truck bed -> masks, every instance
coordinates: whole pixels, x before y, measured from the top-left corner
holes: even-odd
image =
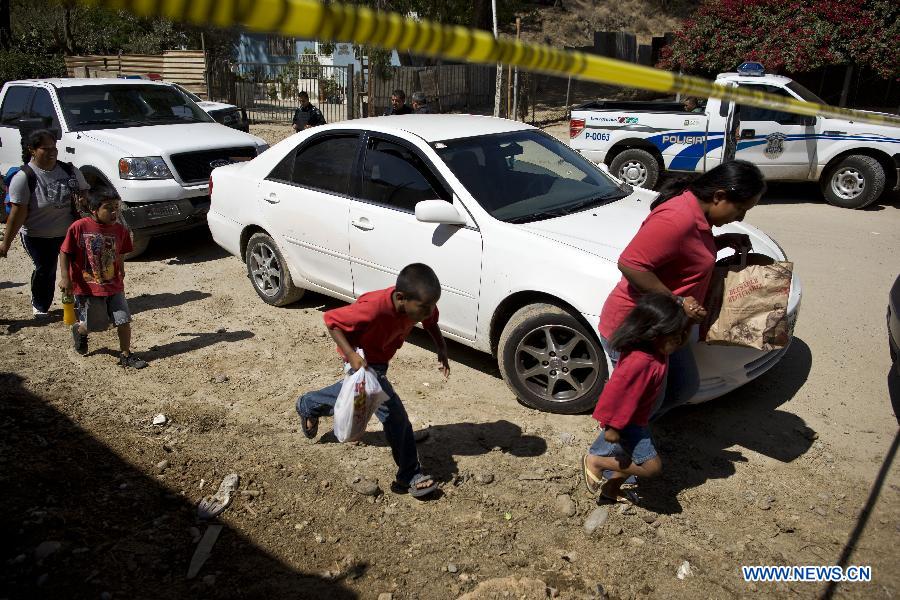
[[[573,107],[572,111],[583,110],[612,110],[636,112],[666,112],[691,114],[685,111],[681,102],[667,101],[633,101],[611,100],[595,100]]]

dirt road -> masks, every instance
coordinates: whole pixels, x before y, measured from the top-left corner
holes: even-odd
[[[595,437],[590,417],[541,414],[515,403],[490,357],[451,343],[452,376],[443,382],[426,336],[415,334],[394,360],[390,373],[417,429],[428,433],[418,447],[424,466],[442,482],[441,492],[425,503],[389,491],[394,466],[380,430],[373,424],[361,445],[338,444],[323,421],[321,439],[310,443],[300,433],[293,403],[299,393],[336,381],[340,369],[320,316],[337,302],[312,293],[290,308],[274,309],[257,298],[238,259],[226,255],[203,233],[152,242],[148,255],[128,264],[126,284],[134,317],[134,346],[151,364],[145,370],[125,372],[115,365],[115,332],[91,335],[89,356],[78,356],[60,319],[43,325],[31,320],[28,300],[29,263],[19,243],[0,265],[0,464],[4,551],[0,598],[379,598],[447,599],[475,591],[475,597],[599,598],[598,583],[610,598],[812,597],[821,593],[850,598],[890,598],[899,595],[900,480],[896,466],[878,478],[886,456],[896,448],[897,421],[884,387],[889,363],[883,322],[887,292],[900,267],[900,203],[853,212],[823,205],[811,186],[779,186],[747,218],[782,243],[804,284],[804,297],[794,342],[781,364],[755,382],[715,402],[673,412],[654,431],[667,469],[662,479],[642,489],[646,507],[624,511],[610,506],[605,523],[589,536],[582,525],[596,507],[581,485],[578,459]],[[872,583],[744,583],[740,565],[828,565],[843,564],[872,566]],[[186,580],[188,565],[207,526],[195,523],[196,503],[233,471],[241,476],[239,491],[219,522],[225,526],[197,578]],[[381,493],[368,497],[352,489],[357,478],[377,481]],[[858,532],[873,485],[879,493]],[[679,580],[675,572],[687,560],[693,574]],[[150,423],[159,412],[168,418],[163,426]]]

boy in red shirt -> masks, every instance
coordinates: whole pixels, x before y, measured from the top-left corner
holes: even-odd
[[[63,242],[59,258],[60,288],[64,293],[74,294],[79,321],[72,326],[73,346],[79,354],[85,355],[88,350],[88,331],[105,331],[111,322],[117,329],[121,354],[119,361],[120,366],[141,369],[148,365],[130,352],[131,328],[131,316],[124,294],[124,268],[123,255],[133,250],[129,231],[118,221],[119,199],[114,190],[104,188],[88,192],[88,206],[91,216],[75,221],[69,228]]]
[[[611,501],[629,501],[619,494],[621,486],[630,475],[648,478],[658,476],[662,469],[662,463],[654,447],[648,423],[651,414],[663,389],[668,367],[668,356],[683,344],[689,323],[689,319],[676,299],[666,293],[648,293],[639,297],[636,305],[612,336],[610,343],[622,356],[602,392],[592,416],[604,426],[602,431],[583,459],[583,471],[585,484],[589,492]]]
[[[438,326],[439,313],[437,307],[441,292],[439,280],[431,267],[415,262],[401,269],[395,286],[364,294],[353,304],[328,311],[324,315],[325,326],[337,345],[339,354],[352,371],[368,367],[375,372],[388,399],[375,413],[381,421],[397,467],[396,486],[417,498],[434,492],[437,485],[431,476],[424,474],[419,463],[412,426],[401,400],[386,377],[389,362],[416,324],[420,322],[435,344],[440,368],[445,377],[449,377],[449,365],[445,341]],[[332,415],[342,385],[340,381],[321,390],[304,394],[296,403],[304,435],[311,440],[316,436],[319,417]],[[364,351],[365,359],[356,352],[357,347]]]

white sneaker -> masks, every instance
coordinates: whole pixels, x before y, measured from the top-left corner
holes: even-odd
[[[32,306],[32,310],[34,318],[41,318],[48,317],[50,313],[42,311],[41,311],[36,308],[37,307]]]

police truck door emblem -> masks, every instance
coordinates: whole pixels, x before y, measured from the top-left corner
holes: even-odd
[[[784,142],[786,138],[785,134],[779,133],[774,133],[766,136],[766,140],[767,144],[764,153],[766,157],[770,159],[777,159],[784,151]]]

